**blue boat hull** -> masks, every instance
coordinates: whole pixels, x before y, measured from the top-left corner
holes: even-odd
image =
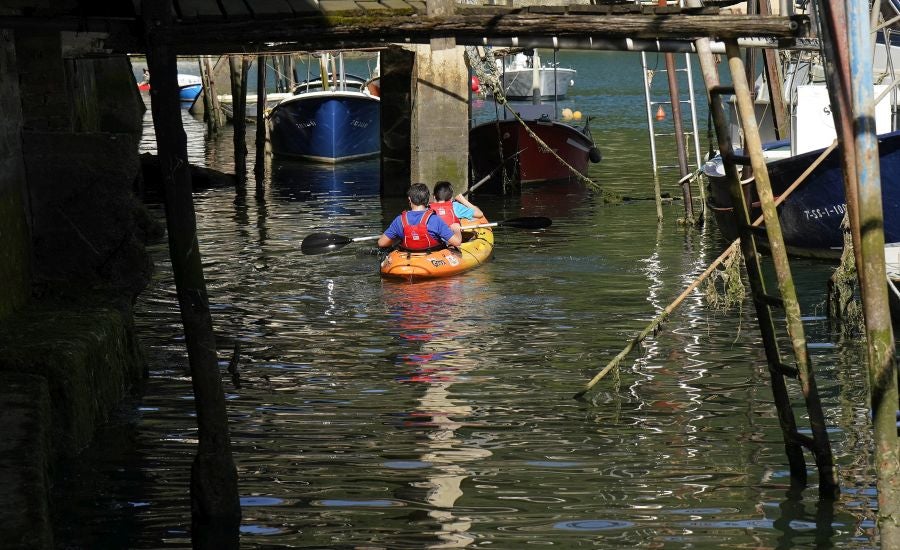
[[[839,153],[835,150],[810,174],[804,183],[794,190],[779,208],[779,218],[785,243],[791,252],[800,255],[820,257],[833,257],[839,255],[843,245],[841,223],[847,208]],[[900,242],[900,131],[879,136],[879,151],[885,242]],[[774,195],[778,197],[819,157],[821,149],[766,163]],[[718,224],[727,238],[737,237],[733,216],[730,197],[724,177],[710,177],[710,203]],[[752,214],[755,218],[761,211],[754,207]],[[758,201],[754,193],[753,202]]]
[[[374,156],[380,154],[380,102],[378,98],[359,92],[315,92],[298,95],[283,101],[273,108],[269,117],[270,136],[273,152],[276,156],[299,158],[319,162],[334,163]]]
[[[179,89],[179,97],[182,102],[189,102],[193,103],[202,91],[202,84],[191,84],[193,85],[181,86]]]

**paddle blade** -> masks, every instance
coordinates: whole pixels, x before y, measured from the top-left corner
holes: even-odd
[[[529,229],[539,229],[548,227],[552,225],[552,219],[545,217],[521,217],[519,218],[512,218],[498,222],[498,226],[505,226]]]
[[[302,253],[308,255],[324,253],[340,249],[353,241],[352,239],[345,236],[329,233],[323,233],[313,233],[304,238],[300,247]]]

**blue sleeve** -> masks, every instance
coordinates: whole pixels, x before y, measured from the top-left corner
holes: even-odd
[[[454,232],[450,228],[438,215],[433,215],[429,217],[427,224],[429,231],[436,235],[445,242],[454,236]]]
[[[397,216],[392,222],[389,227],[385,230],[384,235],[393,240],[402,239],[403,235],[403,229],[401,217]]]
[[[459,202],[455,201],[454,200],[453,205],[454,212],[457,218],[464,219],[474,219],[474,209],[471,208]]]

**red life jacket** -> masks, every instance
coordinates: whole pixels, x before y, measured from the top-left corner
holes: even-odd
[[[432,210],[443,219],[448,226],[450,226],[455,223],[460,223],[459,219],[455,214],[453,207],[453,200],[440,202],[433,202],[429,205]]]
[[[431,236],[427,228],[427,221],[434,212],[428,209],[422,216],[418,225],[411,225],[407,218],[408,211],[404,211],[401,215],[401,220],[403,228],[403,239],[401,244],[402,248],[412,251],[422,251],[440,247],[442,244],[439,240]]]

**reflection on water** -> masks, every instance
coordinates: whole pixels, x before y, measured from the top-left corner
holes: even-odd
[[[411,285],[379,279],[377,258],[360,246],[325,255],[303,256],[298,249],[303,236],[322,229],[352,236],[379,233],[395,211],[378,199],[377,162],[334,167],[273,162],[262,196],[239,196],[225,188],[196,194],[198,232],[223,367],[235,340],[242,344],[241,387],[224,379],[243,509],[241,544],[243,548],[522,548],[531,544],[610,548],[715,548],[874,547],[874,495],[865,383],[858,343],[841,340],[811,349],[843,491],[837,503],[819,502],[814,488],[792,492],[760,339],[749,308],[729,313],[707,311],[699,294],[691,295],[660,331],[624,361],[621,374],[602,380],[595,407],[573,400],[571,396],[718,255],[724,245],[712,227],[695,232],[668,222],[658,227],[653,201],[610,206],[580,189],[535,189],[511,198],[478,196],[476,202],[493,219],[530,215],[550,215],[555,223],[542,232],[498,227],[494,260],[463,276]],[[136,321],[146,345],[151,374],[144,396],[103,432],[61,484],[54,505],[60,512],[57,543],[70,548],[173,548],[190,546],[188,481],[197,433],[179,316],[164,242],[153,248],[158,270],[152,285],[138,300]],[[607,148],[594,176],[622,194],[652,195],[645,133],[632,128],[625,108],[617,113],[604,111],[594,128]],[[609,88],[609,74],[641,80],[637,58],[562,53],[560,62],[580,69],[573,97],[583,112],[602,112],[604,97],[583,90]],[[804,314],[820,313],[829,266],[801,261],[792,263]],[[204,144],[196,153],[210,165],[228,169],[230,134],[207,142],[193,133],[201,125],[188,126],[189,142]],[[633,60],[593,76],[585,62],[596,58]],[[811,320],[806,327],[811,342],[834,341],[823,321]],[[678,203],[666,207],[667,221],[682,215]],[[638,87],[632,101],[638,118],[643,100]],[[632,100],[624,92],[610,101],[616,106]]]
[[[414,285],[385,281],[383,285],[383,298],[396,327],[396,335],[402,345],[410,346],[409,352],[398,354],[397,363],[410,371],[397,379],[401,382],[421,385],[424,389],[414,409],[406,415],[403,426],[424,434],[423,449],[419,462],[428,466],[423,481],[413,483],[407,494],[413,489],[425,492],[419,499],[430,505],[428,516],[436,525],[431,533],[437,538],[436,542],[427,544],[427,548],[460,548],[472,544],[476,539],[467,533],[473,520],[467,514],[455,515],[453,511],[455,503],[463,494],[462,484],[477,466],[477,461],[492,456],[490,451],[468,443],[456,433],[461,428],[478,426],[472,417],[474,410],[472,405],[452,395],[452,387],[458,383],[469,383],[478,366],[479,352],[463,344],[472,336],[483,330],[479,325],[490,321],[483,318],[480,323],[471,316],[469,303],[492,292],[489,278],[482,272],[474,272],[471,277],[429,281]]]

